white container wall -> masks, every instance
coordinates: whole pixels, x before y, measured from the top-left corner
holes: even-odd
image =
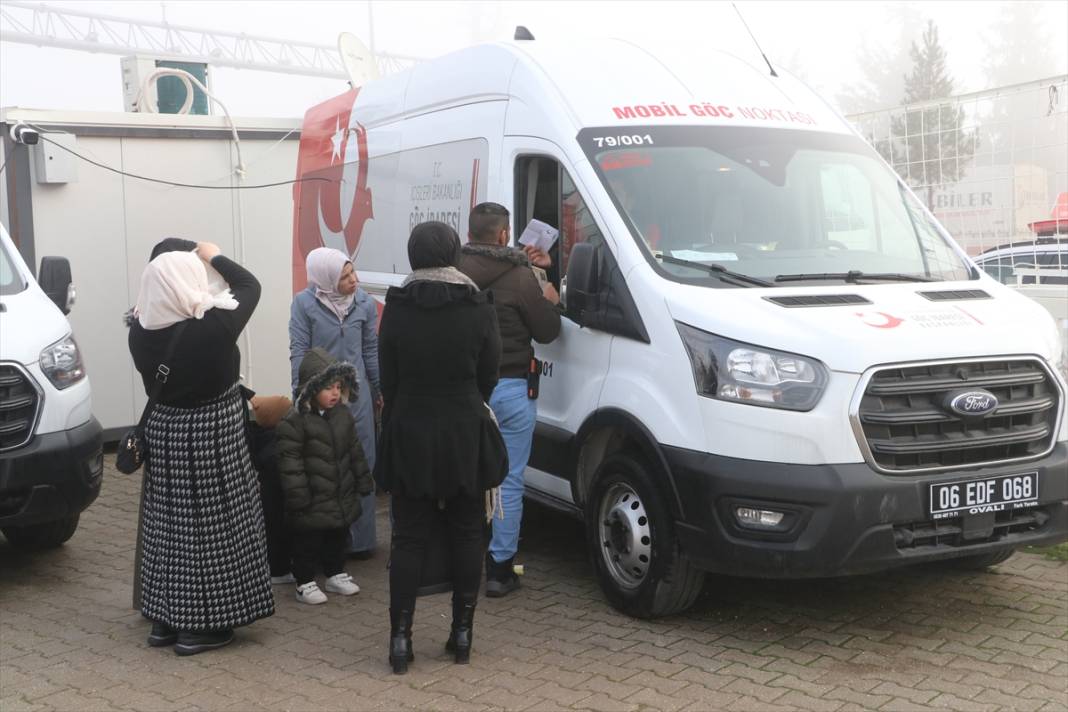
[[[235,174],[236,150],[222,119],[213,117],[67,113],[7,110],[1,123],[9,125],[21,119],[47,130],[76,134],[75,151],[94,161],[127,173],[221,189],[180,187],[155,183],[115,173],[78,159],[77,181],[58,184],[37,183],[32,152],[22,165],[28,170],[32,232],[26,230],[27,216],[10,214],[27,203],[23,197],[12,201],[4,189],[3,223],[23,226],[14,237],[25,255],[29,241],[36,264],[46,254],[68,257],[79,297],[69,317],[92,380],[94,413],[107,431],[123,428],[137,421],[146,398],[127,348],[127,330],[121,316],[136,300],[141,272],[155,243],[166,237],[212,241],[252,271],[263,283],[262,301],[240,341],[244,383],[263,394],[289,394],[289,377],[287,325],[291,295],[292,186],[234,190],[224,188],[292,180],[295,176],[300,122],[237,119],[246,174],[240,181]],[[12,175],[21,146],[14,150],[4,179]],[[25,189],[26,183],[15,178],[16,191]]]

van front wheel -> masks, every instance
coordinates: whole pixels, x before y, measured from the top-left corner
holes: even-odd
[[[77,528],[80,518],[77,514],[53,521],[30,525],[4,527],[2,531],[4,535],[12,545],[25,550],[42,550],[60,546],[72,537]]]
[[[680,612],[692,605],[701,589],[705,574],[693,567],[689,559],[679,548],[670,512],[652,478],[650,468],[643,462],[627,455],[613,455],[601,465],[586,507],[587,538],[592,562],[606,597],[615,608],[636,618],[652,618]]]

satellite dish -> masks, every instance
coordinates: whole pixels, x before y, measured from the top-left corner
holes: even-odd
[[[377,65],[371,52],[356,36],[348,32],[341,32],[338,39],[338,50],[343,65],[353,87],[358,87],[380,77]]]

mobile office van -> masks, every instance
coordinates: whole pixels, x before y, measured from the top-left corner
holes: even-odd
[[[537,428],[526,483],[529,497],[583,517],[591,558],[608,599],[628,614],[655,617],[692,604],[706,571],[779,578],[840,575],[940,559],[982,566],[1005,560],[1020,545],[1062,541],[1068,532],[1068,461],[1064,377],[1055,370],[1062,344],[1045,310],[977,270],[907,187],[844,121],[798,81],[722,53],[653,52],[625,41],[585,42],[567,47],[521,42],[473,47],[369,84],[311,109],[305,119],[295,192],[294,287],[303,287],[303,254],[324,243],[352,253],[364,287],[380,296],[407,273],[406,242],[411,226],[430,219],[451,223],[463,237],[471,206],[486,199],[501,202],[514,213],[513,236],[533,217],[560,228],[554,271],[567,312],[560,338],[536,350],[543,364]]]

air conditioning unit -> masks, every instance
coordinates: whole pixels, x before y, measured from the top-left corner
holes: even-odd
[[[212,87],[210,65],[204,63],[175,61],[138,55],[121,58],[123,88],[124,108],[126,112],[136,112],[139,98],[145,79],[159,68],[172,68],[184,70],[195,77],[211,91]],[[186,90],[184,82],[176,76],[163,76],[146,88],[147,93],[146,102],[151,106],[158,106],[159,113],[170,114],[177,114],[186,99]],[[188,114],[211,115],[211,103],[203,92],[194,85],[194,98]]]

